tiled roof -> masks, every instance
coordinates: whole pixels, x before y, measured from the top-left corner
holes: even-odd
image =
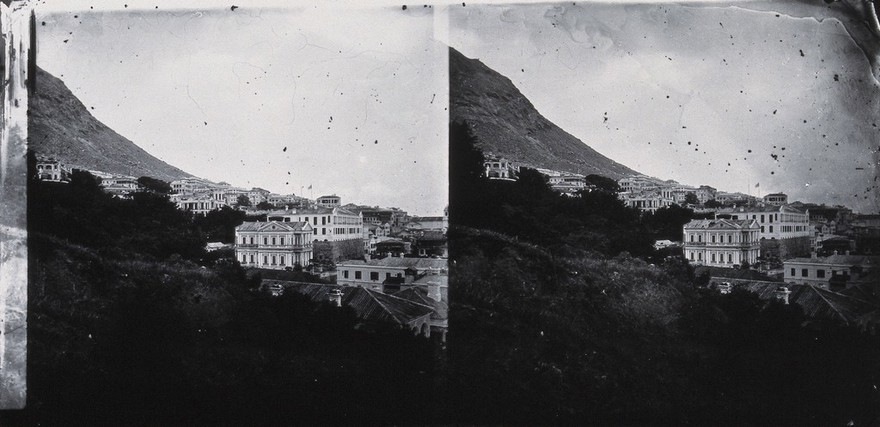
[[[370,261],[358,260],[349,260],[338,263],[337,266],[373,266],[397,268],[434,269],[447,269],[447,259],[425,258],[386,257],[381,259],[371,259]]]
[[[834,320],[853,325],[859,324],[861,318],[868,314],[876,311],[879,307],[869,302],[861,299],[809,285],[790,285],[786,285],[791,292],[789,296],[789,303],[799,305],[807,317]],[[775,299],[775,292],[781,284],[768,282],[753,282],[744,284],[735,285],[755,293],[762,299],[767,300]]]
[[[754,220],[740,220],[718,219],[711,220],[709,219],[695,219],[684,225],[684,229],[733,229],[758,228],[757,222]]]
[[[314,301],[323,302],[329,301],[329,295],[332,290],[338,289],[343,292],[342,303],[352,308],[360,319],[367,321],[382,321],[391,322],[402,325],[408,325],[417,320],[435,313],[432,305],[406,299],[359,287],[341,287],[336,285],[312,284],[275,280],[263,280],[263,285],[280,284],[287,290],[293,290],[307,296]]]
[[[431,317],[434,320],[443,320],[448,319],[448,303],[441,301],[436,301],[428,296],[425,289],[418,287],[412,287],[395,293],[394,296],[428,306],[433,307],[434,311]]]
[[[867,266],[871,266],[880,264],[880,256],[847,255],[838,254],[826,257],[808,258],[794,258],[786,261],[787,262],[832,265],[844,265],[853,266],[858,265]]]
[[[741,207],[720,209],[716,212],[720,214],[739,213],[765,213],[770,212],[777,213],[775,212],[784,213],[804,213],[804,211],[790,204],[789,205],[773,206],[772,205],[768,206]]]
[[[305,229],[310,229],[311,227],[308,223],[302,222],[285,222],[272,221],[268,222],[245,222],[236,227],[236,231],[262,231],[266,230],[289,231],[297,231]]]

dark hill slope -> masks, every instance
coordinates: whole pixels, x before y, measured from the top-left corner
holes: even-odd
[[[160,179],[170,181],[191,175],[158,159],[114,131],[96,119],[66,86],[62,81],[45,71],[37,68],[37,92],[30,100],[29,111],[29,147],[38,154],[50,156],[57,158],[74,167],[135,176],[149,176]]]
[[[450,47],[450,120],[454,122],[468,122],[480,142],[480,149],[485,153],[490,153],[533,166],[585,174],[597,174],[616,179],[636,172],[600,154],[578,139],[543,117],[509,79],[475,59],[469,59]]]

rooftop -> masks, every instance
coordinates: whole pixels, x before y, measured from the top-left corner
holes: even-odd
[[[857,265],[870,266],[880,264],[880,256],[850,255],[838,254],[826,257],[808,258],[795,258],[787,260],[785,262],[831,265],[843,265],[852,266]]]
[[[425,258],[386,257],[381,259],[371,259],[370,261],[358,260],[349,260],[338,263],[337,266],[370,266],[396,268],[435,269],[447,269],[447,259]]]
[[[305,222],[286,222],[270,221],[268,222],[245,222],[234,229],[237,231],[277,231],[281,232],[290,231],[311,230],[311,226]]]
[[[684,225],[684,229],[716,229],[720,230],[739,229],[760,228],[755,220],[740,220],[718,219],[710,220],[712,219],[695,219]]]
[[[343,287],[335,285],[321,284],[312,284],[268,279],[261,282],[265,285],[271,285],[276,284],[281,285],[287,290],[292,290],[305,295],[314,301],[321,302],[329,301],[330,292],[337,289],[343,292],[342,301],[343,305],[351,307],[360,319],[367,321],[389,321],[397,324],[404,325],[434,313],[433,305],[420,302],[359,287]]]

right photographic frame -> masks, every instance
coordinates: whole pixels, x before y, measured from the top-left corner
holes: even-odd
[[[877,180],[880,98],[880,29],[873,3],[857,1],[804,1],[796,2],[460,4],[448,7],[450,155],[450,266],[449,405],[462,421],[516,423],[549,422],[611,424],[786,425],[871,424],[880,420],[880,339],[880,207]]]

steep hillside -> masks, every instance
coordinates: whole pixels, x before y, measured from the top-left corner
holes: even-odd
[[[586,174],[597,174],[616,179],[636,172],[600,154],[578,139],[543,117],[513,84],[509,79],[486,66],[478,60],[468,58],[450,47],[450,121],[463,121],[469,123],[480,141],[480,147],[484,153],[491,153],[533,166]]]
[[[45,71],[37,68],[37,93],[30,99],[29,110],[29,147],[39,154],[55,157],[75,167],[129,175],[138,177],[147,176],[170,181],[191,175],[154,157],[92,116],[87,109],[65,85],[62,81]]]

